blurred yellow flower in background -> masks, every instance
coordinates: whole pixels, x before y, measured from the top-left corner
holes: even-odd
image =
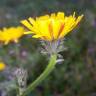
[[[16,27],[12,27],[8,28],[3,28],[3,30],[0,30],[0,42],[4,42],[2,43],[7,44],[12,41],[17,43],[19,38],[24,34],[24,28],[20,26]]]
[[[1,62],[0,63],[0,71],[3,71],[6,67],[5,63]]]
[[[31,18],[31,17],[27,20],[22,20],[21,23],[31,31],[25,32],[25,34],[33,34],[33,36],[31,37],[35,38],[39,38],[46,41],[52,41],[56,40],[61,39],[67,34],[79,23],[83,16],[83,15],[77,17],[77,19],[74,12],[74,14],[69,16],[64,16],[66,15],[62,12],[58,12],[57,14],[53,13],[49,16],[50,15],[46,15],[44,16],[38,17],[35,19]]]

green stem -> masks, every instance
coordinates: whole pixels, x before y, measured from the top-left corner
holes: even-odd
[[[52,71],[55,67],[56,63],[56,60],[57,56],[56,55],[52,55],[50,59],[49,63],[43,73],[31,84],[29,86],[26,90],[21,96],[24,96],[28,94],[40,84]]]

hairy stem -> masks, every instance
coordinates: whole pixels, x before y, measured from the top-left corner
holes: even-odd
[[[24,96],[28,94],[40,84],[52,71],[55,67],[56,61],[57,56],[56,55],[52,55],[50,59],[49,63],[43,73],[32,83],[28,86],[26,90],[21,96]]]

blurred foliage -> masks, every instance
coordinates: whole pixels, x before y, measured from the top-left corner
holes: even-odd
[[[51,13],[52,12],[64,11],[66,14],[70,14],[76,11],[76,14],[84,14],[84,17],[82,21],[78,27],[72,32],[66,36],[65,42],[65,46],[69,49],[66,49],[68,50],[61,53],[63,56],[65,60],[62,64],[57,64],[55,69],[52,74],[35,89],[29,96],[96,96],[96,0],[0,0],[0,28],[4,27],[15,26],[19,24],[20,20],[27,18],[31,16],[33,17]],[[14,44],[11,44],[7,46],[3,46],[3,49],[0,45],[0,56],[5,63],[6,63],[8,68],[3,72],[0,72],[0,81],[3,85],[4,82],[11,81],[12,79],[12,83],[14,79],[12,74],[16,67],[22,66],[28,70],[29,74],[28,84],[29,84],[39,76],[46,66],[48,61],[45,56],[41,55],[39,51],[40,45],[38,40],[34,39],[34,40],[30,38],[30,36],[26,37],[22,37],[20,41],[20,45],[18,45],[19,52],[20,52],[16,58],[15,54],[16,49]],[[4,88],[0,88],[0,89],[4,91],[5,90]],[[10,94],[14,94],[13,90]],[[5,82],[5,84],[5,89],[7,86]],[[14,96],[16,95],[11,95]]]

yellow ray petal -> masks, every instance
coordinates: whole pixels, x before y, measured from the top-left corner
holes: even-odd
[[[57,14],[55,13],[50,14],[52,15],[46,15],[38,17],[36,17],[36,19],[31,18],[27,19],[29,20],[29,22],[28,21],[24,23],[24,24],[27,28],[28,26],[30,31],[32,31],[32,32],[28,32],[28,34],[36,34],[32,37],[36,38],[38,38],[48,41],[57,40],[62,38],[67,34],[78,24],[81,19],[82,19],[83,15],[79,16],[77,17],[79,18],[76,18],[75,13],[74,11],[73,15],[68,16],[64,16],[66,15],[62,12],[58,12]],[[31,29],[29,25],[28,25],[30,21],[31,24],[32,24],[31,27],[32,27]]]
[[[21,23],[27,28],[31,30],[32,30],[33,27],[32,26],[27,20],[22,20]]]
[[[42,36],[38,34],[39,35],[34,35],[31,37],[35,38],[39,38],[42,37]]]
[[[30,31],[26,31],[28,32],[24,32],[24,34],[31,34],[35,32]]]
[[[58,12],[57,17],[59,19],[64,19],[64,13],[62,12]]]

